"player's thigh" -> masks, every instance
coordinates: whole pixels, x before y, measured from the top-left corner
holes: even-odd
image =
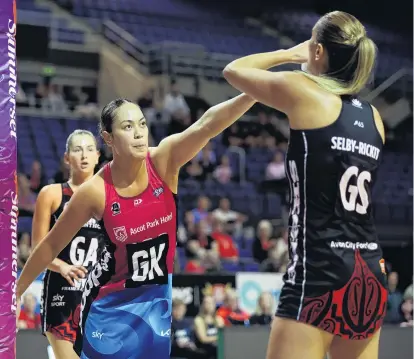
[[[329,350],[329,359],[378,359],[379,353],[379,347],[380,329],[372,337],[368,339],[360,340],[352,340],[342,339],[338,337],[334,338],[332,342],[331,347]]]
[[[306,324],[290,319],[276,317],[273,321],[269,340],[266,359],[323,359],[327,352],[333,339],[333,335],[310,325]]]
[[[52,348],[56,359],[79,359],[79,357],[75,352],[73,348],[73,343],[69,341],[62,340],[57,338],[51,333],[47,332],[46,335],[50,344]]]

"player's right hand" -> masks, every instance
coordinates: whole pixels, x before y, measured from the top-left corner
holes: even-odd
[[[67,280],[70,285],[75,287],[76,286],[74,280],[79,281],[84,278],[85,278],[86,274],[88,273],[86,268],[82,266],[65,264],[65,265],[61,267],[60,272],[61,275]]]

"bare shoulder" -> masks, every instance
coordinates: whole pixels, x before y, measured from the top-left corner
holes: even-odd
[[[43,187],[39,193],[39,196],[55,196],[60,195],[61,191],[61,187],[62,188],[60,183],[52,183],[54,184],[50,184]]]
[[[320,101],[321,95],[323,96],[327,94],[312,80],[304,75],[304,73],[299,71],[287,71],[283,72],[280,72],[277,80],[275,83],[275,91],[278,91],[278,85],[283,86],[290,100],[284,102],[290,104],[286,109],[285,113],[288,115],[297,113],[298,112],[305,108],[312,107],[315,101]]]
[[[169,173],[169,152],[170,148],[169,143],[171,136],[169,136],[162,140],[159,146],[149,148],[149,154],[152,162],[156,169],[158,173],[164,181],[167,181],[167,177]]]
[[[374,119],[378,132],[379,132],[382,139],[383,143],[385,143],[385,130],[382,118],[378,110],[372,105],[371,105],[373,112]]]
[[[50,214],[55,212],[58,208],[61,202],[62,198],[62,189],[61,184],[57,183],[58,184],[50,184],[43,187],[39,193],[37,198],[36,205],[36,212],[43,211],[50,211]]]

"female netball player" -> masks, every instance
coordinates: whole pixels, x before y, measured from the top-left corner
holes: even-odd
[[[97,264],[89,274],[84,289],[81,305],[80,327],[82,335],[77,337],[75,348],[82,358],[94,358],[101,357],[121,359],[133,358],[137,359],[150,358],[168,359],[170,350],[172,272],[176,241],[176,211],[175,194],[177,190],[179,169],[194,157],[211,139],[233,123],[253,105],[255,101],[244,94],[210,108],[197,122],[184,131],[166,138],[156,148],[148,148],[148,128],[141,108],[127,100],[119,99],[111,102],[103,109],[101,119],[101,131],[106,144],[112,148],[113,160],[76,191],[64,212],[51,230],[35,249],[24,267],[17,286],[17,295],[21,295],[36,277],[67,245],[82,225],[92,217],[100,220],[100,225],[106,229],[107,244]]]
[[[102,244],[104,238],[103,231],[98,223],[92,218],[85,222],[58,256],[48,267],[43,282],[42,305],[42,328],[50,343],[57,359],[65,359],[78,358],[73,349],[78,325],[76,318],[75,311],[81,301],[82,295],[81,287],[82,279],[97,261],[98,249]],[[68,136],[64,159],[70,170],[70,178],[68,182],[61,184],[52,184],[43,188],[38,197],[34,215],[32,232],[33,244],[36,247],[49,231],[63,212],[74,192],[78,190],[79,186],[93,176],[95,166],[98,162],[99,156],[96,140],[91,131],[77,130]]]
[[[380,263],[382,254],[379,247],[373,218],[371,191],[381,156],[384,139],[384,129],[380,116],[375,108],[356,97],[369,80],[376,58],[376,46],[367,35],[363,25],[352,15],[338,11],[325,14],[316,24],[310,40],[290,49],[248,56],[231,62],[224,71],[224,75],[230,84],[261,102],[285,113],[288,117],[291,130],[286,165],[290,186],[290,216],[289,221],[290,261],[270,337],[267,359],[322,359],[328,350],[333,359],[373,359],[378,357],[379,334],[387,302],[383,270]],[[265,70],[284,63],[307,63],[307,72],[270,72]]]

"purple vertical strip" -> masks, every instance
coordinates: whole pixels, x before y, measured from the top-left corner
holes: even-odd
[[[17,144],[16,129],[16,104],[15,99],[17,91],[16,60],[16,47],[15,36],[16,32],[15,5],[14,0],[0,0],[0,359],[15,359],[16,321],[16,290],[17,268],[17,210],[16,169],[17,157],[16,148]]]

